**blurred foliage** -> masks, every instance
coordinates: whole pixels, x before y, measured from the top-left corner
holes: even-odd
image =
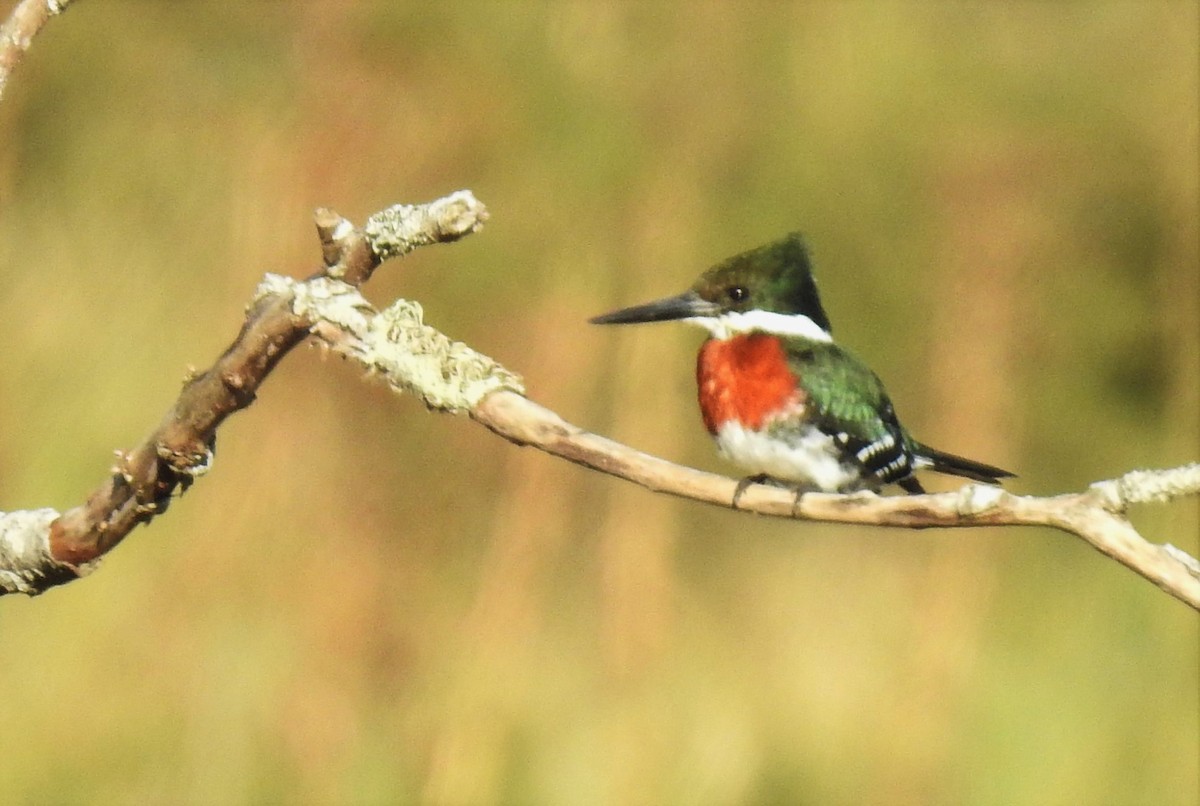
[[[591,3],[86,2],[51,23],[18,71],[0,108],[0,341],[0,509],[75,505],[104,477],[113,448],[130,446],[157,423],[189,365],[208,364],[236,333],[244,305],[265,270],[304,275],[320,260],[310,210],[328,204],[351,218],[470,186],[494,214],[483,234],[387,265],[366,291],[381,303],[403,294],[423,301],[429,321],[524,373],[532,395],[577,423],[675,460],[721,470],[695,413],[692,362],[699,335],[682,327],[588,328],[587,315],[679,291],[707,264],[796,228],[807,233],[836,333],[880,371],[909,427],[930,443],[1019,471],[1018,492],[1064,492],[1129,469],[1197,459],[1200,398],[1197,6],[1191,2],[1029,3]],[[427,414],[308,349],[284,361],[253,407],[226,424],[213,472],[150,529],[135,533],[92,577],[37,600],[1,600],[0,799],[7,803],[714,803],[1197,804],[1200,638],[1196,614],[1078,542],[1044,530],[911,533],[772,522],[663,498],[503,443],[467,421]],[[1196,501],[1136,513],[1147,535],[1198,551]]]

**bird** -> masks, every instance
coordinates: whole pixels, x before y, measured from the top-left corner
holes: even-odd
[[[915,440],[900,422],[881,379],[857,356],[833,340],[830,322],[820,300],[807,247],[801,234],[793,232],[774,242],[734,255],[709,269],[684,293],[592,317],[590,323],[605,325],[679,321],[702,327],[709,332],[699,351],[696,368],[698,399],[702,420],[722,456],[751,473],[738,488],[734,501],[750,482],[763,482],[809,491],[835,493],[876,492],[894,484],[911,495],[926,492],[915,473],[928,470],[994,485],[1015,474],[994,466],[936,449]]]

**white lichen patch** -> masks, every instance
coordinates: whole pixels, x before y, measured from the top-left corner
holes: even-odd
[[[1090,485],[1089,490],[1106,510],[1120,512],[1131,504],[1152,503],[1164,503],[1180,497],[1197,494],[1200,490],[1200,462],[1169,469],[1131,471],[1116,479],[1097,482]]]
[[[424,324],[421,306],[414,301],[398,300],[372,319],[365,342],[367,349],[362,357],[363,361],[383,374],[394,387],[419,395],[429,408],[455,412],[470,410],[489,393],[503,389],[525,394],[521,378],[492,359]]]
[[[64,567],[49,554],[49,527],[61,514],[52,508],[34,509],[0,513],[0,591],[7,593],[21,593],[34,596],[45,588],[39,581]],[[74,569],[85,573],[89,568]]]
[[[294,313],[316,323],[329,323],[339,331],[338,338],[330,338],[319,326],[314,328],[334,350],[354,359],[385,379],[395,389],[418,395],[429,408],[452,412],[468,411],[490,392],[505,389],[524,394],[521,378],[492,359],[424,324],[422,307],[414,301],[399,300],[383,311],[376,311],[354,287],[333,278],[320,278],[304,282],[268,274],[259,286],[257,297],[280,295],[291,299]]]
[[[275,297],[290,298],[294,297],[300,282],[292,278],[272,273],[267,273],[260,282],[246,310],[253,309],[259,302],[268,297]]]
[[[1200,462],[1166,470],[1140,471],[1131,471],[1118,479],[1123,499],[1131,503],[1165,502],[1184,495],[1193,494],[1200,490]]]
[[[488,217],[486,209],[469,190],[461,190],[427,204],[415,205],[395,205],[371,216],[364,225],[363,233],[372,250],[380,260],[401,256],[422,245],[455,240],[480,228]]]
[[[1006,493],[1002,488],[980,484],[968,484],[960,489],[956,503],[956,511],[961,515],[977,515],[997,506]]]
[[[376,314],[374,307],[351,285],[333,278],[320,277],[306,282],[291,281],[292,308],[297,315],[307,318],[318,318],[335,324],[349,332],[360,337],[368,331],[370,321]]]

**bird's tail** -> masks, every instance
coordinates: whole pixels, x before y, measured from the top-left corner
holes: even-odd
[[[991,484],[999,484],[1002,478],[1015,477],[1014,473],[986,464],[934,449],[920,444],[916,453],[919,458],[925,460],[926,468],[939,472],[967,478],[979,482]]]

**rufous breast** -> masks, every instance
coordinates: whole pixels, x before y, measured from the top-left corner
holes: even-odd
[[[804,405],[805,396],[788,364],[785,350],[778,337],[765,333],[740,334],[728,339],[709,339],[701,348],[696,365],[699,403],[706,428],[714,436],[722,424],[735,419],[746,428],[759,430],[770,416]]]

